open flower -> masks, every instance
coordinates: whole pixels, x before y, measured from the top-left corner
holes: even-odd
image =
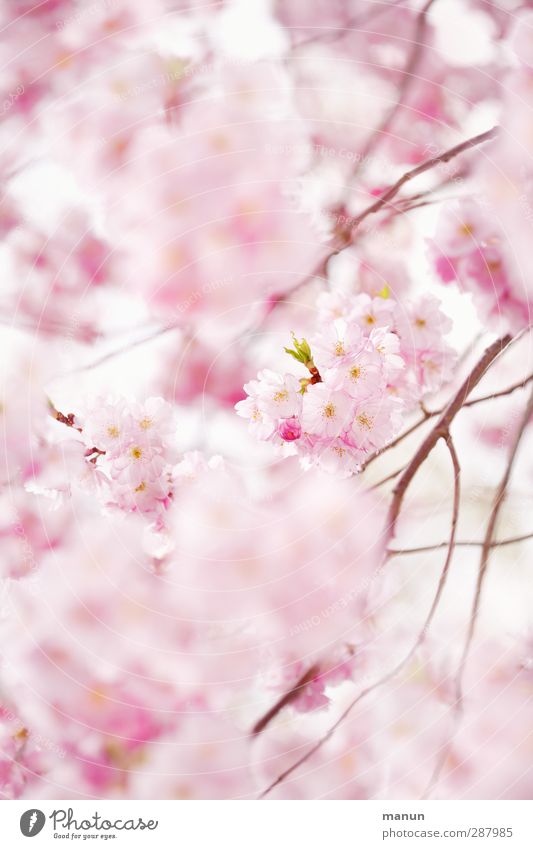
[[[342,391],[337,391],[325,384],[319,383],[308,387],[303,399],[302,422],[304,430],[311,432],[321,437],[336,438],[349,428],[354,406],[351,397]]]
[[[312,345],[314,360],[319,368],[326,368],[335,367],[358,354],[364,346],[363,334],[360,327],[354,322],[329,324],[323,332],[313,338]]]

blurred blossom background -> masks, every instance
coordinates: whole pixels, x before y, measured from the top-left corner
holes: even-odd
[[[533,224],[533,4],[526,0],[278,0],[0,0],[0,344],[0,647],[0,798],[48,799],[396,799],[531,798],[533,787],[532,379],[530,247]]]

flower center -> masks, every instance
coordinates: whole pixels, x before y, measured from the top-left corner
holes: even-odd
[[[357,416],[357,420],[362,428],[369,430],[372,428],[373,422],[372,418],[365,413],[361,413],[361,414]]]
[[[288,391],[286,390],[281,390],[277,392],[276,392],[273,397],[274,401],[278,403],[288,400]]]
[[[135,489],[135,492],[142,492],[146,490],[146,484],[143,480]]]
[[[335,405],[331,402],[330,402],[324,406],[323,411],[323,415],[327,418],[331,418],[335,416]]]
[[[118,438],[119,434],[119,428],[114,425],[107,427],[107,434],[112,438]]]
[[[376,324],[375,323],[376,319],[375,318],[372,314],[368,314],[365,319],[367,324],[370,325]]]
[[[149,429],[152,425],[152,419],[145,417],[139,423],[140,428],[144,430],[145,430]]]
[[[358,366],[354,366],[350,371],[350,377],[355,381],[359,379],[361,375],[361,368]]]
[[[424,328],[426,325],[426,320],[422,318],[417,318],[415,321],[415,325],[420,328]]]
[[[141,448],[137,446],[136,446],[132,448],[130,452],[132,457],[137,460],[141,458],[143,453]]]
[[[339,340],[336,344],[334,350],[335,356],[343,356],[345,353],[343,342]]]

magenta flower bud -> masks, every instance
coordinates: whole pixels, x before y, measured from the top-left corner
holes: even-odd
[[[281,420],[278,426],[278,435],[285,441],[293,441],[300,438],[302,432],[300,423],[297,417],[294,416],[286,419]]]

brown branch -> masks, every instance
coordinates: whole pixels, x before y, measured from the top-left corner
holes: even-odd
[[[473,639],[479,613],[482,591],[488,567],[490,552],[493,547],[493,540],[497,521],[506,493],[520,444],[533,412],[533,391],[532,389],[517,431],[512,442],[506,468],[499,485],[494,498],[485,536],[483,541],[476,587],[465,645],[461,659],[458,673],[456,695],[458,701],[462,700],[462,681]]]
[[[279,698],[277,702],[255,723],[251,731],[251,735],[256,736],[262,732],[282,709],[293,701],[298,696],[308,683],[309,683],[316,677],[319,672],[319,668],[318,664],[314,664],[303,674],[294,686],[289,691]]]
[[[373,462],[389,450],[393,448],[418,429],[426,422],[430,419],[444,412],[445,406],[436,410],[431,411],[423,409],[423,416],[383,448],[371,454],[363,466],[361,471],[363,471]],[[525,378],[515,383],[503,390],[498,391],[476,398],[467,401],[463,404],[463,408],[468,408],[484,402],[509,395],[519,389],[524,388],[533,380],[533,373]],[[516,336],[513,342],[517,341]]]
[[[386,483],[398,477],[405,469],[405,465],[404,465],[398,469],[385,477],[381,479],[376,483],[369,487],[369,492],[377,489]]]
[[[406,492],[415,475],[441,437],[445,439],[449,436],[449,428],[454,418],[462,407],[473,388],[477,385],[493,362],[510,343],[512,339],[510,335],[506,335],[487,348],[483,355],[439,417],[436,423],[412,458],[393,491],[393,498],[389,509],[386,530],[386,537],[387,543],[394,535],[397,521]]]
[[[364,220],[369,216],[376,213],[388,205],[391,200],[396,196],[403,186],[421,174],[432,169],[440,164],[444,164],[462,153],[493,139],[500,128],[496,126],[489,130],[473,137],[422,163],[405,173],[374,202],[355,217],[349,219],[345,226],[337,235],[333,242],[332,247],[311,272],[307,274],[285,292],[273,294],[263,317],[254,325],[245,332],[245,337],[256,331],[279,305],[287,302],[294,293],[315,279],[327,277],[327,270],[330,260],[352,245],[355,237],[355,231]]]
[[[363,148],[355,168],[352,173],[351,180],[355,179],[368,156],[375,151],[390,128],[397,114],[403,106],[410,88],[417,78],[415,73],[420,60],[426,47],[427,21],[427,15],[435,0],[428,0],[416,17],[415,26],[412,42],[412,48],[407,59],[398,88],[398,94],[394,103],[371,134]]]
[[[350,243],[353,239],[353,233],[367,217],[377,213],[391,201],[405,185],[418,176],[441,164],[445,164],[455,157],[469,150],[495,138],[500,128],[495,126],[489,130],[475,136],[422,163],[405,173],[374,202],[351,220],[349,231],[351,236]]]
[[[131,340],[120,347],[103,355],[89,363],[74,368],[62,374],[61,377],[85,372],[96,368],[117,357],[127,353],[139,346],[151,341],[153,341],[175,330],[181,330],[186,333],[183,326],[178,321],[173,321],[152,330],[139,339]]]
[[[493,540],[496,526],[500,511],[505,498],[520,444],[533,413],[533,391],[532,389],[517,431],[512,442],[506,467],[493,501],[482,546],[476,586],[464,645],[456,676],[455,687],[455,701],[453,705],[453,717],[452,728],[447,741],[442,748],[424,796],[428,796],[438,781],[453,741],[461,724],[463,713],[463,690],[465,669],[470,655],[480,610],[482,594],[488,568],[490,553],[494,547]]]
[[[415,641],[403,659],[390,671],[376,682],[361,691],[351,702],[325,734],[303,755],[294,763],[280,774],[257,798],[264,798],[296,770],[306,762],[329,740],[355,707],[361,701],[368,695],[391,680],[406,666],[422,643],[432,622],[438,607],[446,582],[455,546],[455,539],[460,501],[460,466],[451,436],[447,435],[446,442],[452,462],[454,474],[454,490],[451,527],[447,554],[434,597],[429,611]]]
[[[470,407],[483,402],[508,395],[521,388],[525,388],[533,379],[533,374],[531,374],[522,380],[515,383],[506,389],[485,395],[465,402],[464,407]]]
[[[439,543],[419,547],[398,549],[388,548],[389,557],[410,555],[435,551],[443,548],[448,545],[447,540]],[[516,544],[533,538],[533,532],[526,534],[491,542],[490,549]],[[455,547],[480,547],[484,545],[483,541],[469,540],[464,541],[456,541]]]

